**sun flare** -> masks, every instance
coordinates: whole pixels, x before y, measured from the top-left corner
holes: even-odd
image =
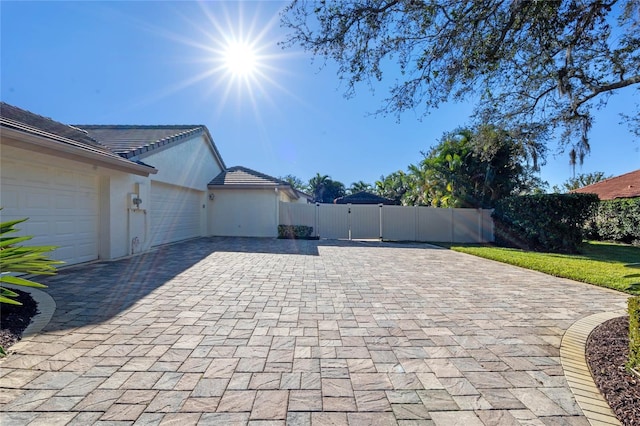
[[[253,74],[256,72],[258,64],[256,53],[252,46],[246,43],[230,43],[226,48],[224,55],[224,60],[226,68],[232,75],[239,76],[248,76]]]
[[[188,78],[177,82],[154,96],[154,99],[162,98],[186,88],[206,82],[201,93],[204,98],[215,98],[218,110],[229,109],[229,101],[233,101],[240,108],[251,108],[259,116],[259,104],[267,102],[277,107],[273,97],[279,94],[284,94],[298,100],[300,99],[282,83],[282,75],[290,72],[280,65],[293,55],[289,53],[282,53],[278,47],[279,36],[277,29],[279,18],[279,7],[271,6],[269,2],[192,2],[198,5],[199,14],[194,15],[182,13],[178,14],[192,31],[188,37],[181,33],[168,32],[165,28],[158,28],[150,24],[150,29],[163,36],[185,45],[197,55],[189,57],[185,56],[196,72]]]

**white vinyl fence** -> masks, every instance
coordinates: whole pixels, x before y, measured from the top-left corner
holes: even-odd
[[[493,221],[491,217],[491,210],[479,209],[449,209],[426,207],[375,205],[300,204],[280,202],[279,225],[303,225],[313,227],[313,235],[325,239],[379,239],[397,241],[421,241],[463,243],[481,243],[493,241]]]

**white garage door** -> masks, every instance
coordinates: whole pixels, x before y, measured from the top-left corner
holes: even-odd
[[[157,182],[151,182],[151,211],[150,215],[151,231],[151,244],[154,246],[200,236],[200,229],[203,192],[181,187],[169,185]]]
[[[21,235],[33,235],[33,239],[28,241],[24,245],[54,245],[59,247],[50,254],[51,258],[64,261],[68,264],[75,264],[98,259],[98,226],[99,222],[98,195],[98,180],[96,176],[89,173],[73,171],[71,166],[66,168],[6,158],[2,160],[0,201],[2,221],[29,217],[28,221],[18,225]]]

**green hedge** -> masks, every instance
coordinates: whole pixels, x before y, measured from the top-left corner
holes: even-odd
[[[285,239],[311,239],[312,237],[313,227],[298,225],[278,225],[278,238]]]
[[[541,194],[510,197],[498,200],[493,211],[495,240],[497,245],[540,251],[571,253],[577,252],[578,247],[583,239],[585,221],[589,218],[598,202],[598,197],[594,194]]]
[[[586,228],[588,234],[590,238],[601,240],[640,244],[640,198],[633,198],[629,199],[621,199],[601,201],[598,205],[593,217],[588,222]]]
[[[629,368],[640,369],[640,296],[636,296],[628,299],[629,327],[629,359],[627,365]]]

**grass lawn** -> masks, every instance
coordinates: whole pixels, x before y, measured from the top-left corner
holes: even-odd
[[[625,289],[631,284],[640,282],[640,268],[624,267],[627,264],[640,262],[640,247],[626,245],[596,242],[587,242],[582,245],[580,254],[568,255],[569,254],[542,253],[484,245],[450,244],[445,246],[453,250],[466,253],[546,273],[552,275],[571,279],[626,292],[632,294],[638,294]]]

